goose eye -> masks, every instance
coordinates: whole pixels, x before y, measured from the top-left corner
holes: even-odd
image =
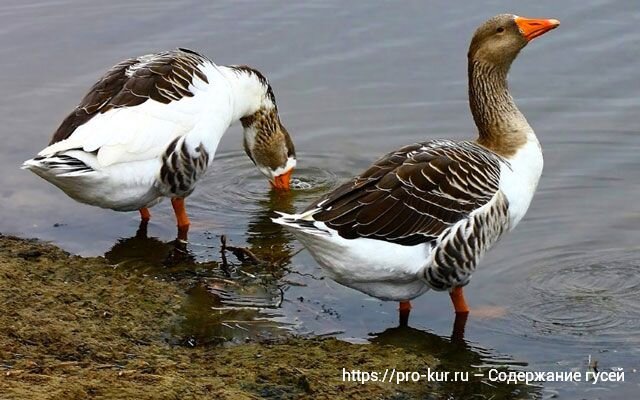
[[[498,33],[502,33],[504,30],[504,28],[502,27],[498,27],[497,30]]]

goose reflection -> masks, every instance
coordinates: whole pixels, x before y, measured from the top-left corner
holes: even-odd
[[[267,199],[259,202],[259,207],[258,212],[254,213],[248,224],[246,238],[249,247],[256,256],[267,264],[284,266],[289,264],[294,253],[293,238],[283,227],[272,222],[272,218],[276,215],[274,210],[286,210],[291,213],[295,210],[293,203],[295,196],[295,192],[282,192],[271,190]]]
[[[540,398],[541,387],[503,382],[488,382],[488,371],[493,368],[503,371],[519,370],[528,364],[509,360],[492,353],[488,350],[476,347],[463,338],[464,332],[460,332],[460,327],[464,328],[465,316],[458,316],[455,321],[453,331],[450,338],[444,337],[405,325],[387,329],[383,332],[372,334],[370,341],[378,345],[387,345],[402,349],[414,354],[419,357],[422,355],[436,358],[440,362],[434,370],[442,372],[450,371],[449,377],[457,371],[467,379],[455,382],[451,380],[440,382],[443,393],[442,398],[453,399],[517,399]],[[492,360],[501,359],[499,364]],[[485,376],[477,376],[473,374],[482,374]]]
[[[167,266],[172,269],[176,268],[186,270],[195,264],[195,257],[188,248],[186,242],[178,239],[169,242],[165,242],[156,237],[148,237],[148,221],[141,221],[135,236],[119,239],[110,250],[105,253],[105,257],[110,263],[125,266],[129,266],[147,272],[154,270],[157,272],[168,273],[173,271],[166,270]]]
[[[227,342],[237,342],[282,334],[283,318],[279,310],[284,294],[278,282],[277,270],[264,270],[262,264],[238,263],[231,259],[227,269],[222,268],[222,257],[204,262],[196,262],[196,256],[200,257],[198,245],[193,243],[188,246],[185,242],[178,240],[166,242],[147,235],[146,223],[141,223],[134,237],[119,239],[104,256],[109,262],[133,273],[151,274],[161,279],[172,280],[185,294],[176,300],[176,321],[166,332],[169,342],[176,345],[195,346],[217,345]],[[270,240],[261,241],[257,234],[251,237],[258,242],[250,247],[260,257],[267,256],[270,250],[278,253],[273,259],[285,257],[287,263],[291,254],[287,239],[270,231]],[[269,211],[261,211],[254,221],[259,227]]]
[[[292,239],[285,230],[271,222],[274,209],[292,209],[293,194],[271,190],[267,198],[258,202],[257,210],[252,214],[245,233],[246,247],[233,246],[224,240],[221,250],[221,261],[217,273],[204,277],[195,285],[189,289],[180,311],[182,318],[179,324],[173,328],[172,336],[178,339],[180,343],[192,346],[233,342],[282,335],[288,328],[281,310],[284,299],[284,284],[279,280],[287,274],[287,267],[294,253]],[[237,258],[241,263],[234,262]]]

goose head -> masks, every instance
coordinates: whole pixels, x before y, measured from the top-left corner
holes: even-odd
[[[241,79],[235,81],[238,103],[246,105],[240,115],[240,121],[244,130],[244,150],[262,174],[266,176],[275,189],[286,190],[290,189],[290,178],[296,163],[295,149],[290,136],[280,119],[273,90],[266,77],[257,70],[245,65],[228,67]]]
[[[291,175],[296,164],[295,148],[287,130],[281,122],[275,107],[271,108],[263,107],[253,114],[241,119],[244,130],[244,148],[246,153],[254,163],[260,172],[267,177],[275,189],[289,190]]]
[[[512,62],[517,56],[521,49],[525,47],[531,40],[559,26],[560,22],[555,19],[536,19],[526,18],[511,14],[501,14],[491,18],[481,25],[476,31],[471,42],[468,55],[470,62],[477,62],[498,67],[502,67],[508,70]]]

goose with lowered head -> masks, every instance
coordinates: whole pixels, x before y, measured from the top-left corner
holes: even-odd
[[[239,120],[244,128],[244,149],[261,173],[265,175],[276,189],[288,190],[291,173],[296,164],[295,150],[289,134],[280,121],[274,93],[267,79],[258,70],[245,66],[218,66],[206,57],[188,49],[177,49],[128,59],[112,67],[91,89],[55,132],[49,145],[34,158],[24,162],[23,166],[55,185],[76,201],[118,211],[139,211],[143,222],[150,220],[149,208],[167,197],[171,198],[178,225],[178,237],[185,240],[190,222],[186,212],[184,199],[192,193],[197,183],[212,162],[220,139],[231,124]]]

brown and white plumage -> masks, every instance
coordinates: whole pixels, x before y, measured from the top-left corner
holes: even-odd
[[[55,132],[49,145],[34,158],[25,162],[23,168],[29,169],[58,187],[75,200],[92,205],[122,211],[141,210],[143,219],[149,215],[146,209],[166,197],[173,198],[179,225],[189,225],[182,199],[190,195],[212,161],[220,139],[230,125],[236,121],[243,120],[245,148],[261,172],[278,187],[287,188],[291,171],[295,165],[295,152],[288,133],[280,121],[273,91],[266,78],[258,71],[246,66],[218,66],[206,57],[188,49],[177,49],[128,59],[112,67],[91,89]],[[268,118],[269,124],[261,123]]]
[[[472,142],[455,142],[442,140],[413,144],[388,154],[377,161],[365,172],[310,206],[307,210],[319,209],[314,214],[314,219],[325,223],[347,239],[362,237],[382,240],[403,245],[411,245],[433,241],[446,229],[490,201],[498,190],[501,158],[487,149]]]
[[[527,211],[542,170],[542,152],[534,132],[515,105],[506,85],[507,71],[520,50],[532,38],[558,25],[556,20],[534,20],[503,14],[490,19],[476,31],[469,51],[469,87],[470,105],[480,135],[476,142],[466,141],[434,140],[407,146],[383,156],[364,172],[314,203],[301,213],[293,215],[283,214],[274,221],[288,227],[332,277],[338,282],[384,300],[402,301],[408,313],[407,302],[430,289],[451,291],[456,312],[464,313],[468,310],[460,289],[468,283],[481,257],[503,234],[517,225]]]
[[[392,280],[399,269],[407,268],[418,273],[428,286],[441,290],[465,285],[474,269],[478,259],[510,226],[506,195],[500,189],[500,178],[503,168],[510,168],[509,162],[487,149],[473,142],[463,141],[434,140],[427,142],[413,144],[383,156],[363,173],[317,201],[299,215],[282,217],[275,221],[295,228],[300,240],[311,249],[317,246],[313,241],[335,240],[353,248],[346,253],[343,248],[335,258],[348,254],[351,259],[351,272],[354,276],[358,267],[368,270],[374,261],[368,261],[371,255],[366,245],[358,251],[358,244],[379,241],[396,248],[392,257],[398,257],[397,262],[387,262],[380,269],[381,274],[374,274],[372,281]],[[369,294],[385,299],[406,300],[413,298],[423,290],[409,293],[382,293],[375,291]],[[416,248],[422,256],[412,261]],[[367,279],[365,271],[362,278]]]
[[[425,269],[425,278],[431,286],[444,289],[465,284],[468,276],[473,272],[477,260],[484,250],[492,245],[509,225],[506,199],[499,189],[501,167],[509,167],[507,162],[499,156],[472,142],[453,142],[442,139],[407,146],[383,157],[362,174],[309,207],[306,211],[313,213],[313,219],[323,223],[346,239],[369,238],[406,246],[425,244],[436,249],[433,262],[434,268]],[[495,224],[486,224],[489,218],[495,218]],[[444,243],[438,243],[438,238],[448,238]],[[475,212],[488,205],[485,212]]]
[[[164,104],[168,104],[186,97],[193,97],[195,91],[190,87],[196,77],[205,84],[209,83],[207,76],[200,67],[210,61],[196,52],[186,49],[179,49],[127,59],[117,64],[107,71],[101,79],[94,84],[72,113],[68,115],[54,134],[51,140],[50,145],[69,138],[77,128],[99,114],[103,114],[110,110],[120,108],[140,105],[148,100],[152,100]]]

